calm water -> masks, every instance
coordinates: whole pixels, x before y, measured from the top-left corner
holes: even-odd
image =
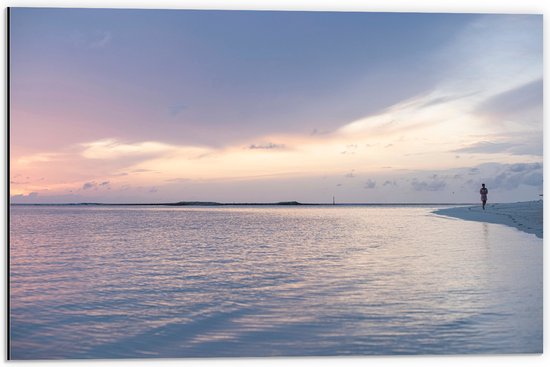
[[[505,226],[457,220],[433,215],[430,207],[205,207],[187,208],[143,207],[36,207],[12,206],[10,226],[11,355],[13,359],[256,356],[505,353],[542,353],[542,324],[543,240]]]

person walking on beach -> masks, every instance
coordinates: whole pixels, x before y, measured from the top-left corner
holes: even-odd
[[[483,210],[485,210],[485,208],[487,200],[488,189],[486,188],[484,182],[482,185],[482,189],[481,187],[480,192],[481,197],[482,205]]]

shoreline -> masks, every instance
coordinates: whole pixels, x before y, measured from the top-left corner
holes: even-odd
[[[474,206],[460,207],[441,209],[433,211],[434,214],[462,219],[462,220],[475,221],[506,225],[517,229],[527,233],[533,234],[542,239],[543,237],[543,200],[536,201],[509,203],[505,203],[487,204],[486,210],[483,210],[480,204]]]

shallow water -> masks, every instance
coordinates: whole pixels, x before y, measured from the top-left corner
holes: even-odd
[[[436,215],[428,207],[140,207],[12,206],[10,221],[10,343],[12,359],[267,356],[520,353],[542,353],[542,324],[543,240],[503,225],[461,221]]]

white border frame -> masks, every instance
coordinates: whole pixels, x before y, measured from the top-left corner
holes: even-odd
[[[384,0],[214,0],[51,0],[7,0],[2,4],[7,7],[77,7],[100,8],[189,9],[266,10],[351,11],[457,13],[546,14],[550,2],[541,0]],[[549,350],[549,338],[545,334],[544,347],[546,354],[541,355],[501,356],[429,356],[407,357],[390,356],[386,357],[334,357],[312,358],[247,358],[225,359],[183,359],[168,360],[162,359],[140,360],[92,360],[74,361],[14,362],[17,366],[56,365],[60,363],[64,366],[105,366],[113,364],[117,366],[151,365],[172,366],[197,366],[202,367],[225,366],[298,366],[302,367],[317,366],[335,366],[343,364],[351,366],[414,366],[462,366],[466,364],[473,366],[548,366],[550,361],[547,357]],[[2,364],[6,362],[6,319],[5,315],[7,284],[6,273],[7,245],[5,245],[0,257],[2,266],[0,288],[4,302],[4,307],[0,321],[0,336],[2,356]],[[3,144],[0,154],[3,163],[1,177],[3,192],[0,196],[2,229],[2,238],[6,239],[7,221],[5,217],[7,184],[9,177],[5,177],[6,148]],[[1,60],[3,69],[2,75],[4,80],[3,97],[1,103],[4,119],[4,124],[1,134],[2,143],[6,142],[6,99],[6,43],[3,43]],[[5,7],[0,21],[3,40],[6,40],[6,12]],[[544,307],[544,331],[548,330],[548,307]],[[544,251],[545,275],[543,279],[547,280],[548,251]],[[544,30],[544,44],[547,45],[548,34],[546,24]],[[548,95],[545,82],[544,103],[547,107]],[[548,131],[544,128],[544,142],[546,146]],[[545,281],[544,294],[548,293],[548,282]],[[546,122],[546,108],[543,116]],[[545,179],[544,189],[548,185]],[[544,59],[546,61],[546,46]]]

